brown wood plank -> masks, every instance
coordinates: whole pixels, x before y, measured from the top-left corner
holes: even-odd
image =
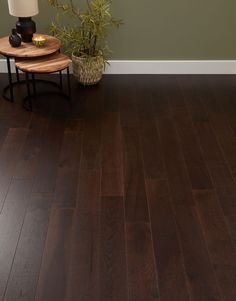
[[[137,221],[148,221],[148,211],[143,170],[142,155],[140,149],[140,138],[139,133],[137,128],[130,128],[123,128],[124,146],[124,185],[125,205],[126,221],[132,222]]]
[[[101,196],[124,196],[123,171],[123,156],[122,149],[123,151],[122,140],[122,134],[119,117],[119,114],[115,113],[105,113],[103,118],[102,131],[102,168],[101,191]]]
[[[211,261],[213,265],[216,276],[217,276],[218,284],[221,289],[223,300],[229,301],[234,300],[236,293],[236,289],[235,285],[236,281],[236,252],[232,243],[232,241],[228,231],[222,209],[220,205],[216,195],[214,191],[202,190],[204,191],[195,191],[194,196],[196,203],[197,207],[197,212],[200,218],[201,223],[207,246]]]
[[[36,287],[38,279],[41,262],[48,225],[50,210],[52,199],[52,194],[32,194],[30,198],[20,237],[10,275],[4,300],[21,300],[30,301],[34,300]]]
[[[94,118],[93,119],[91,115],[90,117],[86,118],[84,124],[83,146],[82,150],[81,165],[81,169],[87,169],[96,170],[100,168],[101,168],[101,124],[102,122],[100,117],[98,116]],[[95,114],[96,111],[92,113]]]
[[[150,225],[147,223],[126,223],[127,239],[127,254],[128,274],[129,296],[129,301],[155,301],[160,300],[159,296],[155,263],[151,236]]]
[[[8,176],[12,176],[13,171],[17,162],[18,161],[20,152],[25,140],[28,133],[28,130],[23,128],[10,128],[7,136],[0,152],[0,164],[1,176],[5,175]]]
[[[0,152],[1,150],[1,149],[4,143],[4,141],[7,135],[9,128],[5,123],[0,120]]]
[[[185,163],[182,152],[174,125],[172,121],[169,117],[158,118],[157,123],[160,133],[162,146],[162,150],[164,157],[166,168],[167,175],[169,182],[171,193],[173,200],[176,204],[189,205],[193,204],[191,186]]]
[[[200,141],[204,156],[204,157],[207,162],[208,166],[212,179],[217,188],[221,186],[234,186],[234,182],[230,171],[227,165],[221,150],[219,146],[218,142],[209,122],[209,116],[201,102],[197,102],[193,100],[189,100],[187,103],[188,105],[194,121],[194,125],[197,131]],[[207,119],[204,118],[199,120],[198,115],[207,116]]]
[[[43,135],[44,135],[47,129],[48,125],[48,118],[41,116],[33,115],[29,128],[29,132],[27,136],[24,144],[20,153],[14,172],[14,178],[33,178],[36,172],[38,164],[39,155],[43,145],[42,144]]]
[[[67,273],[65,276],[67,280],[64,286],[66,286],[66,295],[63,300],[93,301],[99,300],[99,251],[100,229],[100,217],[97,211],[86,209],[75,211],[73,222],[73,228],[71,236],[70,253],[66,260],[68,268]],[[57,264],[60,264],[59,260]]]
[[[134,85],[135,81],[136,80],[132,79],[130,81],[128,76],[122,76],[119,81],[119,89],[118,93],[119,101],[120,120],[122,128],[123,127],[134,127],[139,125],[138,112],[137,113],[136,98],[136,88]]]
[[[180,237],[184,259],[186,271],[190,292],[191,300],[222,300],[216,277],[211,264],[201,230],[199,222],[193,207],[178,205],[174,205],[175,209],[176,220]]]
[[[172,115],[180,141],[182,148],[184,157],[187,167],[189,176],[191,183],[193,189],[199,189],[212,188],[212,184],[206,164],[203,157],[202,152],[194,126],[188,110],[185,103],[184,97],[181,92],[177,82],[173,84],[173,88],[168,90],[167,95],[169,102]]]
[[[89,210],[81,210],[77,211],[70,209],[59,209],[52,212],[42,264],[36,296],[36,300],[76,300],[80,301],[87,300],[98,300],[99,279],[98,278],[98,260],[99,216],[97,212],[92,212]]]
[[[101,176],[101,172],[96,170],[80,170],[78,181],[78,187],[76,203],[76,207],[79,209],[85,209],[96,210],[99,208],[100,204]]]
[[[228,224],[230,228],[231,234],[236,246],[236,224],[235,220],[236,216],[236,209],[235,201],[236,195],[235,182],[233,178],[232,174],[226,162],[221,149],[220,150],[219,145],[211,126],[208,121],[200,121],[195,121],[195,126],[197,130],[201,145],[204,155],[206,161],[214,184],[222,207]],[[192,108],[192,102],[188,102],[194,119],[195,113],[195,109],[197,105],[196,103]],[[203,114],[207,114],[204,112],[204,108],[199,101],[197,110]]]
[[[189,296],[187,280],[185,271],[184,260],[178,236],[178,232],[170,197],[166,180],[147,180],[146,185],[148,200],[150,211],[151,227],[156,261],[160,296],[160,300],[170,301],[173,300],[190,300]]]
[[[148,81],[144,81],[138,90],[138,94],[136,98],[139,121],[140,143],[142,154],[144,171],[145,179],[149,179],[153,178],[158,179],[164,178],[166,177],[163,159],[163,155],[161,149],[160,139],[159,134],[156,127],[155,120],[155,112],[153,109],[153,100],[151,91],[153,91],[153,86],[156,84],[148,79]]]
[[[0,215],[0,275],[0,300],[2,300],[5,293],[7,283],[14,257],[18,241],[21,231],[23,223],[28,202],[28,198],[31,186],[31,182],[24,180],[13,180],[11,185],[2,211]]]
[[[13,175],[15,166],[17,164],[19,156],[22,146],[23,145],[28,132],[26,129],[18,128],[14,128],[16,129],[11,128],[9,130],[1,150],[0,153],[0,172],[1,170],[0,177],[0,213],[11,182],[11,179]]]
[[[230,125],[230,121],[224,113],[222,107],[224,106],[222,102],[222,98],[221,93],[217,94],[211,86],[207,85],[201,95],[202,102],[206,109],[209,115],[209,119],[213,129],[218,141],[220,147],[226,160],[227,161],[235,179],[236,179],[236,159],[235,155],[236,151],[236,139],[234,131]]]
[[[82,142],[82,131],[76,128],[75,130],[67,129],[65,130],[62,145],[60,159],[57,174],[54,199],[53,206],[59,208],[74,207],[76,206],[77,188],[79,169],[81,152]]]
[[[236,202],[235,204],[236,196],[236,189],[235,185],[233,186],[228,185],[230,186],[223,186],[217,187],[217,194],[219,197],[220,203],[227,221],[228,226],[230,230],[232,240],[236,249]]]
[[[102,197],[101,202],[101,226],[100,256],[100,272],[99,276],[100,282],[100,300],[118,300],[128,300],[127,279],[126,251],[125,244],[124,212],[123,197]]]
[[[50,221],[42,262],[40,273],[39,280],[36,292],[36,300],[39,301],[43,300],[46,301],[56,300],[60,301],[66,299],[67,292],[68,278],[68,274],[70,251],[71,236],[73,223],[73,219],[74,209],[59,209],[53,211],[50,217]]]
[[[49,126],[48,130],[43,138],[43,147],[40,153],[37,171],[36,172],[35,180],[33,188],[33,192],[52,192],[55,187],[57,169],[60,153],[61,145],[63,137],[64,129],[64,122],[65,122],[64,118],[52,118]]]

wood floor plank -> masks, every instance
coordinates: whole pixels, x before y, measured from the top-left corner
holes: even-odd
[[[236,206],[234,201],[236,197],[235,181],[234,180],[231,172],[226,162],[217,140],[209,122],[200,120],[194,123],[198,134],[205,159],[208,165],[209,171],[211,175],[214,184],[222,207],[230,229],[232,237],[236,247],[236,224],[235,220],[236,216]],[[200,102],[198,104],[194,104],[194,108],[192,105],[192,102],[188,102],[193,118],[194,118],[196,105],[198,107],[197,111],[205,113],[204,108]]]
[[[48,225],[52,200],[52,194],[44,194],[31,194],[29,201],[29,205],[27,209],[21,233],[15,255],[4,299],[4,301],[13,300],[17,301],[19,300],[30,301],[34,300],[41,262],[42,255],[47,232]]]
[[[201,102],[197,102],[191,99],[186,103],[189,107],[194,123],[196,129],[199,137],[205,160],[206,160],[211,174],[212,179],[217,187],[224,186],[234,185],[234,183],[231,172],[228,167],[214,132],[212,129],[210,122],[209,112],[207,112],[204,106]],[[207,117],[200,120],[198,117],[199,115]],[[194,90],[193,93],[197,93]]]
[[[5,139],[8,133],[9,128],[4,122],[0,120],[0,152],[3,145]]]
[[[0,300],[2,300],[6,289],[8,278],[9,277],[16,249],[24,220],[26,209],[27,208],[29,192],[30,192],[31,182],[24,180],[13,180],[10,187],[6,200],[4,204],[3,209],[0,215],[0,265]]]
[[[47,130],[48,124],[48,118],[41,116],[37,116],[35,113],[32,118],[29,128],[29,132],[27,136],[24,144],[20,153],[14,172],[14,178],[18,178],[22,179],[26,178],[30,178],[32,179],[35,175],[38,164],[39,156],[41,150],[43,145],[43,136]]]
[[[100,229],[100,216],[96,210],[83,209],[78,211],[74,214],[73,229],[71,237],[70,254],[68,260],[68,277],[66,295],[65,300],[91,301],[95,301],[99,300],[99,293],[100,289],[99,282],[99,251]]]
[[[222,101],[222,97],[220,93],[218,94],[212,89],[207,85],[204,90],[201,94],[202,102],[206,109],[209,115],[209,119],[213,129],[218,141],[220,147],[227,162],[228,163],[235,180],[236,178],[236,159],[235,155],[236,149],[236,139],[234,131],[230,125],[230,121],[224,113]]]
[[[236,185],[232,186],[228,185],[230,186],[223,186],[217,187],[217,194],[219,197],[220,203],[227,221],[228,227],[230,230],[231,237],[233,241],[236,250],[236,205],[235,201],[236,197]]]
[[[57,208],[76,207],[77,187],[80,161],[82,144],[82,131],[75,127],[75,130],[71,130],[70,128],[65,128],[61,151],[60,158],[57,172],[55,190],[53,206]]]
[[[64,118],[58,118],[56,117],[51,119],[48,129],[43,139],[43,147],[40,153],[39,160],[34,183],[33,192],[52,192],[55,187],[57,169],[60,153],[64,130],[64,122],[65,122]]]
[[[126,127],[128,128],[122,128],[124,140],[124,185],[125,205],[126,221],[132,222],[137,221],[148,221],[148,211],[146,194],[145,187],[143,167],[142,159],[142,155],[140,149],[140,138],[139,133],[137,128]]]
[[[76,208],[81,209],[88,209],[97,211],[100,207],[100,202],[101,180],[101,171],[99,170],[84,170],[80,169],[78,181],[78,186],[76,202]]]
[[[235,301],[236,203],[235,161],[236,101],[235,76],[209,75],[105,75],[100,84],[93,87],[83,87],[71,78],[72,102],[67,102],[63,97],[51,96],[33,98],[35,113],[27,112],[22,108],[22,100],[25,95],[25,86],[15,87],[16,103],[5,102],[0,94],[0,301],[7,301],[55,301],[98,301],[109,300],[150,301]],[[0,74],[0,88],[7,83],[7,77]],[[54,75],[47,76],[42,75],[43,79],[58,80]],[[38,90],[47,91],[47,85],[39,84]]]
[[[98,259],[99,245],[99,216],[97,212],[84,209],[77,211],[70,209],[60,209],[54,211],[52,217],[47,238],[37,292],[36,300],[67,300],[90,301],[94,301],[98,300],[99,292],[99,263]]]
[[[151,234],[150,225],[147,223],[126,223],[127,239],[127,254],[128,274],[129,296],[129,301],[155,301],[160,300],[159,296],[156,271]]]
[[[120,124],[119,113],[105,113],[103,117],[102,132],[102,168],[101,191],[101,196],[124,196],[123,171],[123,155],[122,148],[123,150],[122,139],[122,133]]]
[[[147,180],[146,183],[148,200],[150,209],[151,226],[157,269],[159,290],[160,294],[160,300],[168,301],[175,300],[190,300],[189,296],[187,280],[185,270],[183,254],[179,240],[177,227],[168,189],[168,185],[166,180]]]
[[[73,219],[74,209],[59,209],[53,211],[50,217],[49,227],[42,262],[40,273],[39,280],[36,292],[36,300],[38,301],[45,300],[43,301],[55,300],[62,301],[66,300],[67,291],[68,285],[68,269],[69,267],[68,262],[70,255],[71,233],[72,233]]]
[[[197,212],[200,218],[211,261],[213,265],[216,276],[217,276],[218,284],[222,292],[223,300],[230,301],[234,300],[236,295],[236,289],[235,285],[236,281],[236,252],[234,248],[233,244],[226,225],[225,218],[223,212],[216,195],[214,191],[205,190],[195,191],[194,196],[196,203],[197,207]]]
[[[191,300],[222,300],[219,289],[215,274],[209,258],[207,250],[203,237],[199,222],[193,207],[179,205],[175,205],[175,212],[176,220],[180,236],[182,247],[185,265],[190,292]]]
[[[130,81],[129,81],[127,76],[122,76],[119,83],[119,89],[118,93],[119,101],[120,120],[122,128],[123,127],[136,127],[139,125],[139,121],[136,102],[136,95],[135,78]]]
[[[124,208],[123,198],[121,197],[102,197],[101,202],[101,230],[100,253],[100,272],[99,276],[100,282],[100,300],[112,300],[117,301],[124,300],[124,301],[128,300],[127,279],[126,251],[125,244]]]
[[[96,170],[100,168],[101,168],[101,127],[102,121],[100,117],[99,116],[95,118],[86,119],[84,123],[84,127],[83,144],[81,159],[81,169],[87,169]]]
[[[11,179],[13,175],[14,169],[18,161],[19,156],[22,146],[23,145],[27,135],[28,131],[27,129],[21,128],[10,128],[0,151],[0,207],[0,211],[1,213],[2,206],[11,182]]]
[[[152,91],[155,84],[153,81],[148,80],[143,82],[139,90],[139,94],[136,98],[137,108],[139,120],[140,144],[142,154],[144,171],[145,179],[161,179],[166,177],[162,151],[161,152],[160,138],[155,123],[155,113],[152,106],[153,100],[151,91]]]
[[[177,81],[173,84],[173,88],[167,91],[167,97],[169,101],[170,108],[180,141],[182,148],[184,157],[187,167],[189,176],[191,183],[193,189],[199,189],[212,188],[212,184],[206,164],[203,157],[201,148],[194,128],[193,123],[186,106],[184,98],[178,85]]]
[[[168,116],[164,118],[158,118],[157,123],[160,132],[162,147],[162,153],[163,151],[167,175],[173,200],[176,204],[189,205],[193,205],[193,201],[192,197],[191,186],[186,166],[184,160],[182,152],[174,125],[172,121]]]
[[[7,175],[12,176],[13,170],[14,169],[19,157],[20,151],[23,145],[25,140],[28,133],[28,130],[23,128],[13,128],[9,129],[8,134],[5,140],[2,148],[0,154],[0,165],[1,175]]]

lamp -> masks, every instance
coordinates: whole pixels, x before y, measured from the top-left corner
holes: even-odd
[[[11,15],[19,18],[16,24],[16,28],[18,33],[21,34],[22,40],[22,41],[27,43],[32,41],[33,33],[36,32],[36,26],[35,22],[31,19],[32,16],[37,15],[39,11],[38,8],[38,0],[8,0],[8,4],[10,16]]]

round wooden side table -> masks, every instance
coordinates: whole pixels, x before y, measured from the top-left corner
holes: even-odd
[[[37,47],[32,43],[22,43],[20,47],[15,47],[17,48],[12,47],[9,43],[9,37],[4,37],[0,38],[0,54],[6,58],[8,74],[8,80],[9,84],[3,89],[3,97],[8,100],[14,102],[14,96],[13,89],[14,85],[21,83],[25,83],[25,81],[20,81],[19,76],[18,69],[16,68],[17,81],[13,83],[12,76],[10,60],[12,58],[33,58],[45,56],[55,53],[59,51],[61,46],[61,41],[55,37],[48,35],[43,35],[47,38],[46,44],[42,47]],[[7,96],[6,93],[10,89],[10,97]]]

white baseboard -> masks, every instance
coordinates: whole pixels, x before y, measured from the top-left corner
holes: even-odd
[[[236,74],[236,60],[162,60],[112,60],[108,62],[111,64],[106,67],[105,74]],[[7,73],[6,62],[4,59],[0,59],[0,73]],[[14,73],[14,66],[12,61],[12,70]]]

